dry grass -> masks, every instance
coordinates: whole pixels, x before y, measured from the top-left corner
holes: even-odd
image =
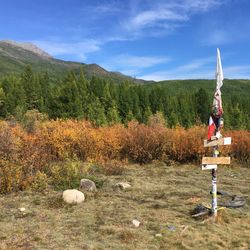
[[[210,201],[210,171],[203,171],[197,166],[184,165],[174,166],[167,166],[160,164],[153,164],[144,166],[134,165],[127,166],[120,175],[106,176],[100,173],[96,174],[97,179],[104,181],[104,184],[97,194],[86,193],[86,201],[76,206],[71,206],[64,204],[61,198],[61,192],[49,191],[45,193],[23,192],[8,195],[0,196],[0,249],[120,249],[237,249],[249,249],[250,243],[249,237],[250,233],[250,213],[249,200],[245,207],[240,209],[226,209],[220,215],[218,223],[213,223],[209,220],[204,223],[191,217],[190,212],[198,203]],[[218,189],[247,197],[250,193],[250,168],[234,167],[220,167],[218,173]],[[112,185],[119,181],[126,181],[132,184],[132,189],[122,191],[113,189]],[[133,218],[141,221],[140,227],[135,228],[132,223]],[[25,213],[19,211],[20,206],[26,208]],[[155,237],[159,233],[163,237]],[[170,230],[173,225],[175,230]]]

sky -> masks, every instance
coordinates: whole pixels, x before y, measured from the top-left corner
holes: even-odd
[[[225,78],[231,78],[250,79],[250,0],[7,0],[0,0],[0,40],[10,39],[20,42],[32,42],[56,58],[71,61],[76,61],[84,63],[95,63],[110,71],[118,71],[124,74],[137,78],[156,81],[174,79],[211,79],[215,78],[216,56],[216,48],[220,48],[223,69]]]

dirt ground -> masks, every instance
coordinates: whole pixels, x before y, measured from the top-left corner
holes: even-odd
[[[217,223],[213,223],[209,220],[195,220],[190,214],[197,204],[210,201],[211,175],[209,170],[202,171],[200,166],[186,165],[167,166],[160,163],[142,166],[136,165],[129,165],[121,175],[109,176],[99,173],[95,177],[104,183],[97,193],[85,193],[86,197],[85,202],[77,205],[66,205],[62,200],[62,192],[49,190],[43,193],[39,193],[28,191],[7,195],[0,195],[0,249],[127,249],[240,249],[250,249],[250,168],[235,166],[228,167],[220,166],[218,172],[218,189],[246,197],[247,203],[243,208],[221,210]],[[133,186],[127,190],[114,190],[113,185],[120,181],[127,181]],[[140,227],[135,227],[132,222],[135,218],[141,222]],[[26,208],[24,212],[18,210],[22,207]]]

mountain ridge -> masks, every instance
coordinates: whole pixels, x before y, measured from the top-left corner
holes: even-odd
[[[141,79],[135,79],[129,76],[124,75],[119,72],[111,72],[106,70],[96,63],[88,64],[78,62],[61,60],[53,57],[35,45],[31,43],[19,43],[15,41],[9,40],[0,40],[0,75],[8,74],[13,73],[19,73],[23,70],[26,65],[31,65],[33,70],[38,72],[45,71],[53,75],[64,74],[69,71],[79,72],[82,70],[88,79],[95,76],[108,79],[117,82],[121,82],[126,81],[133,82],[141,84],[148,82]]]
[[[10,45],[22,48],[23,49],[30,51],[42,57],[47,58],[53,58],[53,56],[52,56],[34,44],[29,42],[22,42],[24,43],[14,41],[12,40],[4,40],[0,41],[0,42],[5,43],[9,45]]]

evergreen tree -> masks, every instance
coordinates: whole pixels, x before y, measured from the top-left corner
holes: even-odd
[[[128,122],[129,122],[135,119],[133,115],[132,111],[129,111],[126,116],[124,120],[124,122],[127,126]]]
[[[104,107],[102,105],[98,97],[95,97],[95,98],[90,104],[88,107],[88,110],[87,119],[94,123],[97,126],[106,125],[107,123],[107,119],[106,119]]]
[[[108,109],[107,114],[107,120],[109,124],[113,124],[121,122],[121,120],[119,116],[119,114],[116,103],[114,102],[116,101],[112,101],[112,104],[110,108]]]
[[[245,129],[246,127],[244,121],[244,115],[242,111],[240,109],[238,103],[236,106],[231,108],[231,115],[230,119],[231,123],[231,128],[238,129]]]
[[[196,111],[196,115],[200,120],[203,124],[207,124],[207,120],[209,116],[209,110],[211,105],[210,103],[210,99],[208,93],[202,88],[201,88],[195,93],[194,97],[195,99]]]
[[[62,117],[65,118],[69,118],[71,117],[76,118],[80,118],[83,116],[83,112],[81,100],[79,94],[78,88],[77,87],[75,75],[71,72],[67,76],[64,84],[60,90],[59,103],[61,111]]]
[[[40,103],[39,93],[40,91],[39,81],[35,77],[33,73],[32,69],[30,65],[28,65],[25,69],[21,76],[21,82],[25,93],[27,109],[39,109]]]
[[[49,106],[50,106],[52,90],[50,84],[50,80],[48,72],[44,72],[46,73],[39,75],[40,94],[40,99],[39,106],[40,111],[45,113],[49,113]]]
[[[2,87],[5,93],[6,98],[5,99],[5,108],[7,113],[13,115],[15,115],[16,111],[16,109],[19,105],[20,108],[21,106],[24,111],[26,110],[25,95],[23,87],[19,79],[13,76],[9,76],[4,79],[2,83]]]
[[[6,115],[5,104],[6,99],[5,94],[3,88],[0,87],[0,117],[4,117]]]

